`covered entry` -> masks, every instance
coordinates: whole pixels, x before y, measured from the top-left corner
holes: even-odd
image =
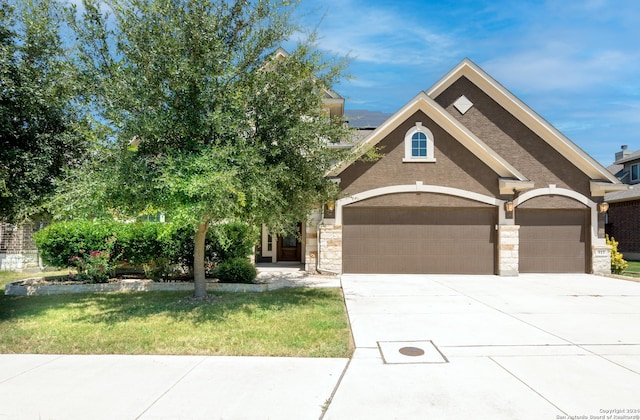
[[[347,207],[343,208],[343,272],[351,273],[464,274],[495,274],[495,226],[497,222],[497,209],[493,207],[458,208],[452,207]]]
[[[519,273],[579,273],[590,272],[590,254],[586,251],[590,249],[589,216],[589,210],[585,209],[516,209],[516,224],[520,225],[519,238]]]

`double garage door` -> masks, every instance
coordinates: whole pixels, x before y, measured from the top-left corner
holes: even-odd
[[[392,208],[370,207],[344,207],[343,212],[343,272],[348,273],[392,273],[493,274],[495,270],[495,250],[497,211],[494,207],[488,208],[436,208],[414,207]]]
[[[497,249],[497,211],[496,207],[482,208],[444,208],[410,207],[397,208],[379,207],[344,207],[343,212],[343,269],[344,273],[420,274],[495,274]],[[584,210],[534,210],[518,209],[515,223],[520,225],[520,241],[519,272],[588,272],[588,212]]]

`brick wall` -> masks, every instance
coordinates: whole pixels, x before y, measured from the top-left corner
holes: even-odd
[[[619,243],[619,251],[625,254],[640,254],[640,200],[633,200],[633,201],[614,203],[610,203],[608,214],[608,222],[606,226],[606,231],[609,235],[614,237]]]
[[[32,251],[37,250],[33,237],[33,234],[37,229],[36,225],[29,223],[19,226],[12,225],[4,223],[0,223],[0,252],[9,253],[18,253],[24,251]]]
[[[33,233],[37,230],[39,226],[35,224],[29,223],[17,226],[4,223],[0,223],[0,270],[6,270],[15,271],[38,267],[37,250],[33,237]]]

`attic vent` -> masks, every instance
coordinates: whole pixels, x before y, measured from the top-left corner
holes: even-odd
[[[473,105],[473,103],[467,98],[463,95],[455,101],[453,105],[461,114],[465,114]]]

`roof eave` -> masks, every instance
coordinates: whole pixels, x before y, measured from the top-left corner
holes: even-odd
[[[420,93],[394,114],[368,136],[347,160],[343,161],[330,171],[328,175],[336,175],[340,173],[394,130],[411,115],[417,111],[421,110],[485,163],[501,177],[506,178],[512,178],[523,181],[528,179],[485,144],[424,92]]]
[[[603,179],[615,184],[620,182],[602,166],[549,123],[478,66],[469,59],[465,59],[431,87],[426,93],[434,99],[461,77],[465,77],[475,84],[500,105],[521,121],[530,129],[575,165],[584,173],[592,179]]]

